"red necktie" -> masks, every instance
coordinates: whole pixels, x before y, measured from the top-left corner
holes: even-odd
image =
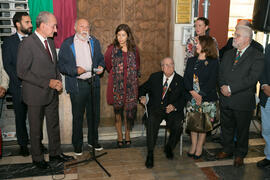
[[[168,81],[167,83],[168,79],[167,77],[166,80],[163,86],[162,99],[164,98],[168,85]]]
[[[44,40],[45,46],[47,48],[45,48],[51,59],[53,61],[51,53],[50,53],[48,45],[47,40]]]
[[[234,65],[238,63],[239,59],[240,59],[241,51],[237,51],[237,53],[234,61]]]

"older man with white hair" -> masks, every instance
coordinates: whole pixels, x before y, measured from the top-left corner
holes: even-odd
[[[221,62],[219,76],[219,85],[221,93],[220,96],[220,116],[223,145],[223,151],[218,154],[216,158],[221,159],[234,155],[234,166],[239,167],[243,165],[243,159],[246,155],[248,151],[249,128],[253,111],[256,105],[255,100],[256,85],[263,69],[264,61],[264,57],[262,53],[250,45],[252,38],[252,30],[248,26],[237,26],[233,41],[233,45],[234,49],[227,51],[224,55]],[[235,131],[237,139],[236,146],[234,146],[234,140]]]

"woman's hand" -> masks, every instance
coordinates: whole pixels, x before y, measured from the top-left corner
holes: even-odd
[[[201,105],[202,101],[202,96],[197,93],[197,92],[193,90],[191,91],[190,92],[190,93],[195,100],[197,105]]]

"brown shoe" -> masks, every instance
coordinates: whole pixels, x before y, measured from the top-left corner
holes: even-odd
[[[228,158],[232,156],[233,155],[225,152],[220,152],[216,155],[216,159],[223,159]]]
[[[234,160],[234,166],[236,167],[240,167],[244,165],[243,158],[239,157],[236,157]]]

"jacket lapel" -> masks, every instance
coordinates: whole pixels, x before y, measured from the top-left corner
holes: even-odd
[[[45,48],[43,44],[36,34],[34,32],[32,35],[33,39],[38,47],[39,47],[44,54],[46,54],[46,56],[48,57],[48,61],[49,59],[52,64],[52,61],[50,59],[50,57]],[[52,49],[51,43],[50,46]],[[53,54],[52,56],[54,56]]]

